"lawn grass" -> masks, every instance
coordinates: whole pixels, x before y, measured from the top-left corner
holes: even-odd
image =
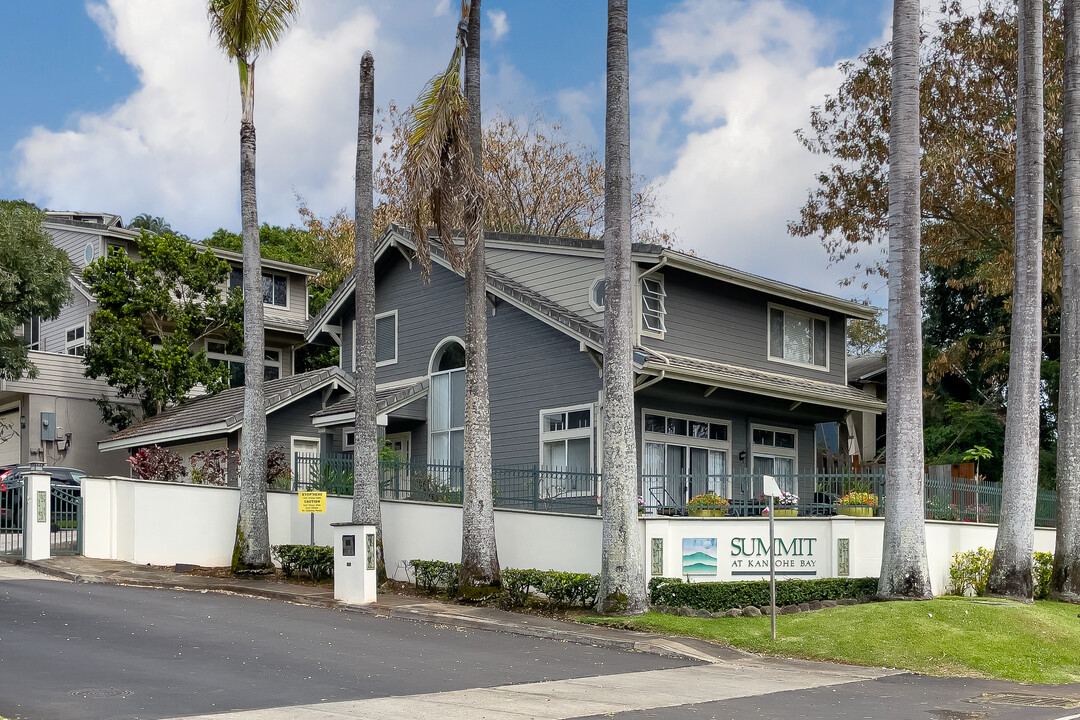
[[[696,637],[725,643],[754,653],[903,669],[932,675],[1000,678],[1024,682],[1053,683],[1080,682],[1080,607],[1054,602],[988,604],[975,598],[942,597],[930,601],[870,603],[777,617],[777,641],[771,641],[769,617],[704,619],[651,613],[635,618],[585,618],[583,622],[612,625],[644,631]]]

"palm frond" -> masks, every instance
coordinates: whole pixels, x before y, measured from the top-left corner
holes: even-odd
[[[430,217],[434,223],[444,253],[454,270],[462,271],[479,239],[479,223],[466,229],[464,244],[460,247],[454,241],[451,228],[462,223],[466,208],[478,209],[483,193],[483,177],[474,170],[472,150],[468,140],[467,120],[469,109],[462,87],[461,68],[469,8],[468,0],[463,0],[461,21],[453,54],[444,72],[431,78],[418,98],[407,126],[407,144],[403,166],[407,188],[405,213],[411,225],[425,282],[430,276],[430,256],[424,219]]]
[[[232,59],[240,58],[246,61],[253,61],[262,49],[269,50],[280,40],[292,19],[298,15],[300,10],[300,0],[208,0],[208,16],[213,34],[222,50]]]

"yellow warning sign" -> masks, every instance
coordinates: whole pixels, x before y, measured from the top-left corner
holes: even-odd
[[[298,493],[299,503],[299,512],[304,513],[326,513],[326,492],[318,491],[303,491]]]

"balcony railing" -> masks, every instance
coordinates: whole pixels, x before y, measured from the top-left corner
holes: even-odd
[[[639,479],[640,509],[645,516],[721,515],[735,517],[767,516],[768,501],[762,496],[764,476],[749,474],[642,474]],[[496,465],[492,469],[492,489],[495,507],[595,515],[600,511],[601,473],[524,463]],[[777,476],[779,488],[795,497],[793,503],[776,505],[777,509],[802,516],[821,517],[841,514],[882,517],[888,508],[884,474],[824,473]],[[380,493],[386,499],[460,504],[463,493],[463,466],[420,462],[381,461],[379,467]],[[926,519],[998,523],[1002,491],[999,483],[927,478],[924,485]],[[299,455],[294,458],[294,490],[323,490],[330,494],[350,496],[353,492],[353,457],[349,454],[316,457]],[[1056,493],[1040,489],[1036,507],[1036,526],[1053,528],[1057,514]]]

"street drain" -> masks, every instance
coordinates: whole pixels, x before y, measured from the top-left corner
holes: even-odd
[[[986,703],[1021,706],[1066,709],[1080,708],[1080,699],[1076,698],[1045,696],[1020,693],[989,693],[982,696],[981,701]]]
[[[69,695],[85,699],[124,698],[133,694],[134,691],[116,688],[83,688],[70,691]]]

